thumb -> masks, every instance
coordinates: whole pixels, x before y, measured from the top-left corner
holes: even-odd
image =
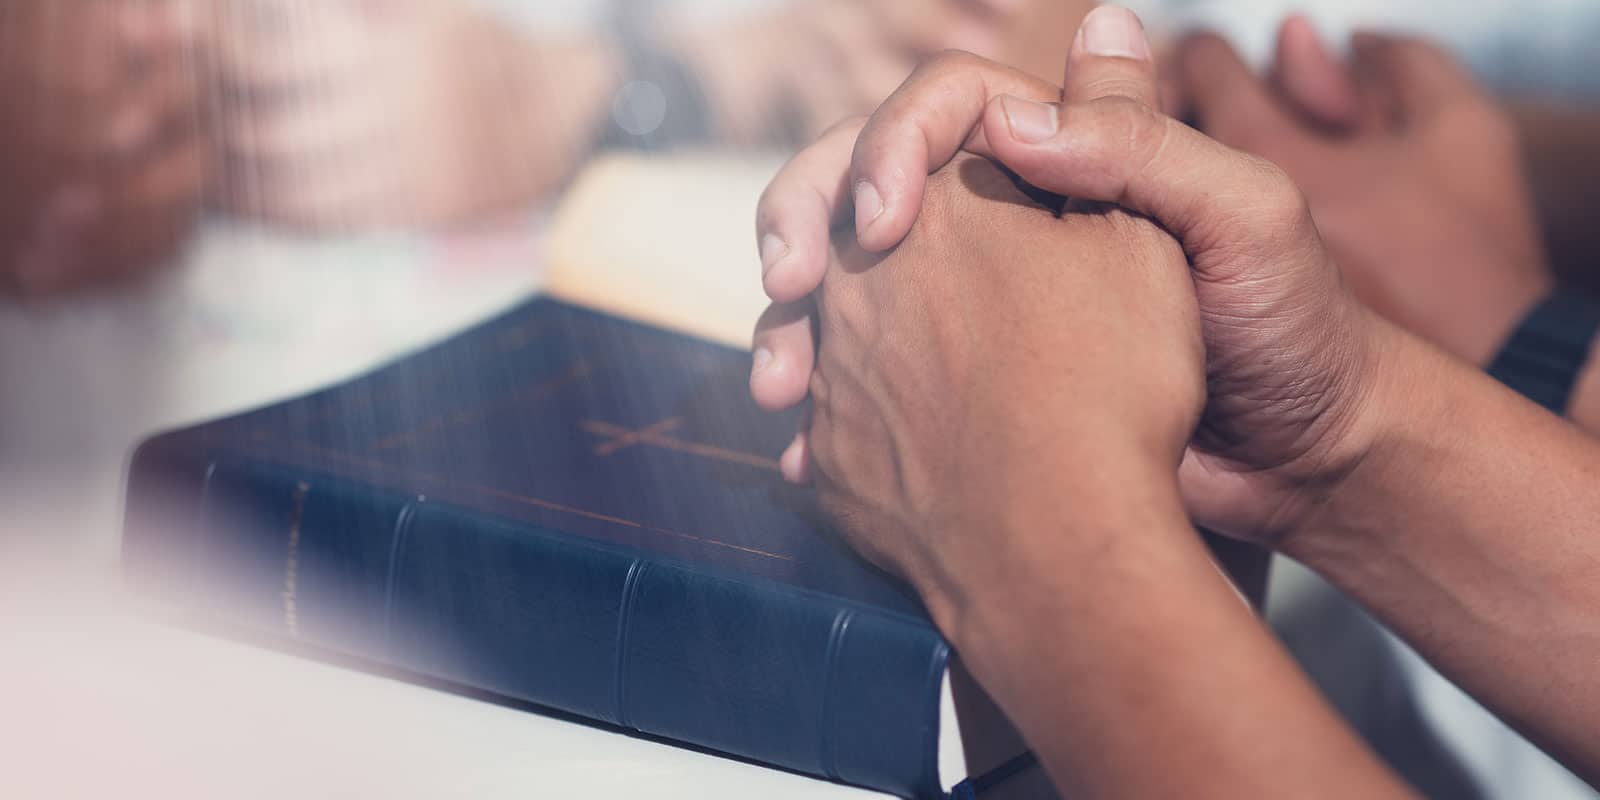
[[[1099,6],[1084,17],[1069,53],[1062,94],[1065,103],[1089,102],[1104,97],[1123,97],[1151,106],[1160,106],[1160,94],[1155,66],[1142,22],[1132,11],[1116,6]]]
[[[1085,104],[1055,106],[1003,95],[988,105],[984,112],[983,131],[994,157],[1032,186],[1074,198],[1115,204],[1155,219],[1178,237],[1192,257],[1210,248],[1253,248],[1261,241],[1282,241],[1283,232],[1311,226],[1303,196],[1282,169],[1268,161],[1228,147],[1146,105],[1125,97],[1107,96]]]
[[[1304,197],[1280,168],[1262,159],[1232,149],[1159,112],[1155,68],[1136,17],[1121,9],[1104,6],[1086,18],[1070,57],[1063,103],[1040,103],[1002,94],[983,109],[982,130],[993,156],[1030,185],[1073,198],[1115,204],[1156,219],[1178,237],[1192,257],[1213,248],[1254,250],[1264,241],[1282,241],[1285,231],[1308,230],[1310,235],[1293,241],[1316,241]],[[1196,258],[1196,267],[1203,269],[1209,261]]]
[[[1336,128],[1352,128],[1359,122],[1360,108],[1355,84],[1346,67],[1329,52],[1308,20],[1304,16],[1294,15],[1286,19],[1279,31],[1273,71],[1276,84],[1287,98],[1313,119]]]

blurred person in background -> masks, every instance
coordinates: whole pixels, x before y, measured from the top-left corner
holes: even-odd
[[[185,17],[170,3],[53,2],[22,0],[0,6],[0,137],[0,291],[35,293],[67,290],[136,273],[149,263],[169,258],[192,226],[200,207],[207,154],[199,123],[199,81]]]
[[[920,58],[949,47],[971,49],[1052,73],[1056,30],[1068,30],[1091,4],[1085,0],[825,0],[761,7],[711,21],[652,3],[618,3],[604,25],[544,31],[507,22],[506,15],[467,0],[225,0],[213,4],[184,0],[19,0],[0,11],[6,45],[0,57],[0,101],[21,124],[7,125],[0,166],[9,188],[0,205],[0,274],[8,291],[28,294],[59,292],[131,275],[169,260],[196,221],[202,195],[227,213],[314,230],[455,225],[526,207],[549,198],[593,153],[608,148],[685,146],[786,147],[805,140],[838,116],[869,110],[902,80]],[[622,90],[642,84],[653,94],[629,99]],[[640,130],[613,120],[643,114]]]
[[[218,6],[213,39],[220,165],[217,197],[228,209],[303,226],[438,225],[500,212],[550,195],[594,153],[607,148],[726,147],[791,147],[839,117],[872,109],[925,56],[953,46],[996,54],[1054,72],[1054,31],[1070,29],[1091,3],[983,0],[818,0],[761,6],[718,19],[686,13],[680,4],[620,1],[590,30],[548,30],[507,24],[504,16],[463,0],[307,3],[294,0],[238,0]]]
[[[1465,4],[1448,0],[1422,0],[1401,4],[1375,0],[1142,0],[1135,5],[1171,39],[1188,30],[1215,30],[1237,49],[1241,59],[1271,79],[1275,91],[1289,91],[1323,107],[1302,108],[1312,119],[1340,126],[1338,116],[1348,113],[1349,91],[1341,92],[1327,75],[1326,66],[1358,56],[1351,37],[1361,31],[1388,31],[1438,43],[1470,70],[1486,100],[1496,104],[1520,156],[1540,239],[1551,271],[1557,278],[1591,288],[1600,288],[1600,271],[1594,268],[1594,254],[1600,251],[1600,227],[1591,223],[1600,213],[1600,86],[1600,51],[1592,46],[1595,31],[1600,30],[1600,5],[1584,0],[1550,0]],[[1435,142],[1449,151],[1445,157],[1461,158],[1474,144],[1466,141]],[[1302,21],[1285,32],[1279,24],[1293,13],[1302,15]],[[1184,65],[1173,58],[1167,65],[1176,74]]]
[[[679,0],[658,4],[577,0],[15,0],[0,4],[0,180],[0,479],[0,490],[56,513],[48,498],[76,483],[95,487],[100,521],[114,520],[116,476],[130,444],[148,432],[311,389],[482,319],[540,288],[550,214],[563,188],[599,153],[618,150],[784,151],[841,115],[871,109],[926,53],[952,46],[1008,51],[1055,71],[1057,30],[1071,30],[1088,0]],[[109,556],[116,544],[102,531],[91,550]],[[649,82],[659,94],[623,91]]]
[[[1464,360],[1487,369],[1520,320],[1557,285],[1541,235],[1515,118],[1446,51],[1418,40],[1357,32],[1345,62],[1328,50],[1306,19],[1292,16],[1281,27],[1271,70],[1258,76],[1227,41],[1215,35],[1191,35],[1178,46],[1173,74],[1174,104],[1211,136],[1282,166],[1309,197],[1322,234],[1334,249],[1346,277],[1371,307]],[[1568,410],[1579,425],[1600,433],[1600,373],[1589,369],[1576,387]]]
[[[870,109],[925,56],[946,48],[966,49],[1046,77],[1057,72],[1056,42],[1091,4],[1080,0],[825,0],[756,4],[732,15],[689,14],[683,3],[618,2],[604,18],[572,10],[588,24],[546,30],[508,21],[514,0],[491,7],[465,0],[227,0],[221,1],[23,0],[6,6],[0,102],[14,111],[0,168],[10,180],[0,232],[7,284],[41,290],[132,270],[172,248],[197,204],[203,150],[214,156],[210,196],[223,209],[312,228],[447,224],[523,206],[549,196],[598,148],[630,145],[628,135],[609,135],[622,87],[650,81],[666,91],[661,101],[704,113],[633,144],[790,145],[806,140],[835,118]],[[1517,114],[1539,185],[1534,197],[1561,256],[1593,243],[1583,210],[1600,205],[1586,173],[1600,168],[1589,147],[1600,116],[1523,104]],[[1556,70],[1532,70],[1533,33],[1494,38],[1460,19],[1503,18],[1489,7],[1438,21],[1480,67],[1523,95],[1550,91]],[[1151,0],[1152,17],[1220,27],[1242,40],[1259,39],[1259,20],[1280,18],[1282,2],[1228,4]],[[1553,21],[1587,12],[1547,0],[1518,13]],[[1385,17],[1359,3],[1318,14],[1342,20]],[[1575,76],[1553,86],[1569,98],[1600,90]],[[1304,32],[1291,40],[1302,53],[1315,36]],[[48,266],[99,259],[101,266]],[[1387,15],[1415,24],[1417,13]]]
[[[0,287],[32,294],[88,285],[167,261],[194,224],[202,193],[224,211],[313,230],[453,225],[527,207],[550,197],[599,149],[621,147],[708,146],[791,147],[843,115],[867,111],[900,82],[918,60],[945,48],[965,49],[1045,77],[1058,73],[1060,31],[1070,30],[1091,3],[1081,0],[828,0],[708,4],[721,13],[694,13],[707,2],[531,3],[515,0],[225,0],[213,4],[185,0],[18,0],[2,10],[6,46],[0,56],[0,105],[11,110],[0,171],[12,188],[0,202]],[[1552,30],[1583,30],[1562,18],[1596,13],[1546,0],[1520,9],[1522,28],[1470,23],[1506,17],[1491,6],[1464,13],[1380,11],[1357,4],[1309,4],[1335,30],[1360,21],[1432,22],[1486,73],[1523,97],[1562,92],[1565,105],[1522,103],[1516,114],[1537,191],[1533,195],[1556,265],[1578,264],[1599,245],[1587,211],[1600,208],[1600,160],[1592,151],[1600,116],[1567,106],[1600,88],[1551,68],[1539,70],[1527,51],[1583,52],[1548,42]],[[1146,17],[1219,27],[1265,61],[1262,25],[1288,10],[1274,0],[1230,4],[1149,0]],[[658,114],[647,136],[620,131],[614,117]],[[1306,53],[1316,38],[1304,31],[1288,40],[1288,54]],[[620,90],[644,82],[661,90],[660,96],[632,97]],[[655,104],[689,111],[684,120]],[[518,21],[538,5],[537,22]]]

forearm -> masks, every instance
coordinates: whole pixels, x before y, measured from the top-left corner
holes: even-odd
[[[1095,514],[1079,503],[1018,515],[1002,524],[995,553],[1007,565],[975,570],[959,610],[941,614],[965,663],[1023,732],[1066,797],[1347,797],[1392,797],[1409,795],[1334,716],[1219,573],[1181,511],[1175,494],[1164,490],[1134,497],[1124,491],[1115,508]]]
[[[710,114],[710,127],[723,144],[735,146],[770,144],[778,139],[784,126],[793,120],[786,119],[785,104],[794,100],[780,89],[779,72],[792,58],[784,28],[766,19],[752,18],[708,29],[704,24],[676,23],[666,38],[668,46],[681,57],[701,84]]]
[[[1594,678],[1600,650],[1600,445],[1479,373],[1412,338],[1381,325],[1381,374],[1370,400],[1382,422],[1371,432],[1371,452],[1343,482],[1310,526],[1283,543],[1286,552],[1319,571],[1371,609],[1456,682],[1593,781],[1600,773],[1600,749],[1591,726],[1600,716],[1600,690]]]
[[[529,162],[532,192],[542,195],[561,186],[576,165],[581,165],[609,124],[614,100],[624,81],[642,76],[627,76],[627,61],[615,43],[602,36],[530,42],[518,49],[531,64],[521,68],[538,79],[522,82],[519,91],[529,98],[511,136],[511,146]],[[774,90],[776,68],[784,59],[775,53],[784,42],[772,26],[745,21],[718,28],[672,22],[654,45],[684,64],[704,98],[708,115],[707,128],[717,142],[744,145],[771,140],[771,128],[781,121],[776,111],[783,99]]]
[[[490,124],[480,133],[491,161],[485,174],[497,176],[486,183],[499,186],[513,204],[545,196],[560,188],[585,161],[606,124],[623,72],[622,58],[603,37],[537,40],[525,38],[520,31],[505,30],[492,33],[501,43],[502,62],[490,61],[483,66],[503,80],[486,82],[491,92],[477,101],[485,109],[503,108],[504,124]]]
[[[1600,127],[1600,114],[1590,109],[1572,106],[1523,102],[1511,107],[1523,146],[1523,151],[1552,269],[1563,280],[1592,291],[1600,291],[1600,228],[1594,221],[1600,218]],[[1576,384],[1569,409],[1569,419],[1591,433],[1600,433],[1600,360],[1592,359]]]

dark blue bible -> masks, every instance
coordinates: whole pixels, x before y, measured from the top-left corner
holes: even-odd
[[[747,354],[545,299],[537,299],[471,331],[334,388],[245,414],[155,437],[137,448],[129,477],[123,562],[133,583],[216,621],[630,729],[824,778],[917,798],[940,795],[941,711],[950,651],[909,589],[856,557],[822,522],[810,491],[783,484],[773,461],[794,430],[795,417],[773,418],[747,399]]]

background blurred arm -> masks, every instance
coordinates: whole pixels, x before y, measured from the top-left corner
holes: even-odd
[[[208,21],[214,84],[214,131],[220,158],[215,194],[220,205],[240,213],[308,228],[455,223],[508,209],[550,192],[570,175],[596,135],[614,93],[621,67],[600,38],[579,36],[541,41],[459,2],[309,3],[270,1],[220,4]]]
[[[1600,289],[1600,193],[1600,108],[1571,104],[1514,102],[1510,107],[1522,140],[1525,158],[1553,266],[1558,274],[1590,288]]]
[[[1558,279],[1600,295],[1600,107],[1555,102],[1539,103],[1512,98],[1508,109],[1518,131],[1529,181],[1551,268]],[[1575,385],[1568,416],[1587,432],[1600,433],[1600,348],[1592,347],[1590,362]]]
[[[0,293],[47,294],[140,274],[171,259],[195,222],[204,180],[204,144],[196,125],[197,82],[193,41],[183,6],[173,0],[127,3],[116,0],[16,0],[0,6],[0,138]]]

